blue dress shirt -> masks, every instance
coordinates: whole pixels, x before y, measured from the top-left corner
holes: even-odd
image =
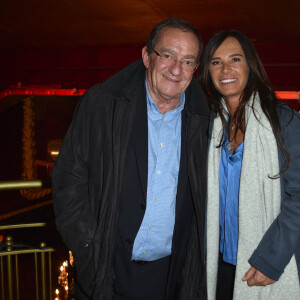
[[[241,171],[243,151],[243,147],[244,143],[240,144],[238,148],[237,148],[232,156],[231,150],[227,150],[226,146],[229,144],[228,138],[222,146],[219,174],[220,178],[219,188],[220,192],[220,204],[219,208],[220,218],[220,251],[223,256],[223,261],[224,261],[236,266],[238,239],[238,219],[239,197],[239,187]]]
[[[181,94],[179,106],[175,109],[162,114],[148,92],[147,84],[146,82],[147,100],[148,130],[148,172],[147,195],[147,202],[145,214],[141,225],[134,242],[132,256],[133,260],[153,261],[167,256],[171,254],[173,232],[174,228],[178,176],[180,160],[181,146],[181,111],[183,110],[185,101],[185,94]]]

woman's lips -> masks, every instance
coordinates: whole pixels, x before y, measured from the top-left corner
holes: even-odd
[[[231,79],[223,79],[219,81],[223,84],[230,83],[237,81],[237,79],[233,78]]]

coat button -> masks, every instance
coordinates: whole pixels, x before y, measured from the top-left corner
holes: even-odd
[[[128,238],[127,237],[126,242],[127,244],[131,245],[132,244],[132,240]]]

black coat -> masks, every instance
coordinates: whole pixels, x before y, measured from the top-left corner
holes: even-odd
[[[141,60],[139,60],[106,81],[89,89],[82,98],[77,108],[71,125],[66,135],[53,170],[53,196],[57,227],[64,241],[74,255],[77,275],[76,284],[82,294],[82,299],[112,300],[113,266],[116,235],[125,170],[131,137],[138,133],[145,142],[136,147],[147,148],[147,135],[143,137],[135,122],[143,100],[146,107],[145,89],[145,69]],[[186,158],[181,155],[181,160],[176,207],[176,218],[174,231],[170,274],[171,278],[168,289],[168,299],[180,298],[185,300],[194,299],[205,292],[204,255],[203,243],[204,227],[204,207],[206,191],[206,170],[207,132],[209,111],[198,83],[194,78],[186,92],[186,104],[182,113],[184,142],[182,153],[187,153]],[[193,197],[193,223],[184,220],[178,206],[185,197],[185,192],[190,184]],[[148,157],[144,151],[135,151],[141,154],[139,159],[146,161]],[[141,186],[147,177],[147,169],[142,168],[144,173],[141,177]],[[147,118],[139,121],[143,127],[147,129]],[[186,235],[189,231],[192,238]]]

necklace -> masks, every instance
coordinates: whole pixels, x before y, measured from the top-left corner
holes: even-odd
[[[232,142],[230,142],[226,145],[226,149],[229,151],[233,150],[234,149],[236,148],[230,143]],[[235,125],[234,123],[231,127],[231,131],[233,131],[235,129]]]
[[[229,152],[230,151],[233,149],[235,149],[233,145],[232,145],[230,141],[226,146],[226,148]],[[231,127],[231,131],[235,129],[235,125],[234,123]]]
[[[230,141],[226,146],[226,148],[229,152],[230,151],[233,149],[234,149],[234,147],[231,143]]]

